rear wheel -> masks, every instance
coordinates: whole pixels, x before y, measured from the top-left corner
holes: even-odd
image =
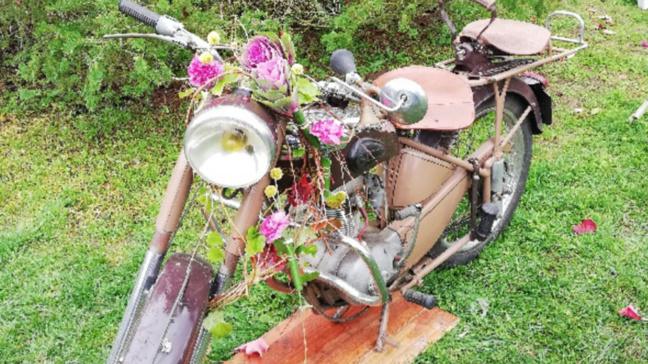
[[[503,192],[501,196],[491,195],[492,201],[499,204],[500,212],[493,226],[492,233],[484,240],[472,240],[459,251],[449,258],[443,265],[447,267],[465,264],[476,258],[487,244],[496,239],[509,223],[525,189],[532,153],[532,135],[530,123],[533,115],[529,115],[514,135],[509,145],[504,147],[504,155]],[[422,133],[419,137],[420,141],[432,146],[448,149],[456,156],[466,158],[484,142],[494,135],[495,106],[493,100],[477,108],[475,123],[469,128],[453,135],[443,134]],[[439,240],[430,252],[431,257],[437,257],[447,249],[460,238],[470,232],[470,190],[465,195],[449,224]],[[513,96],[508,96],[505,105],[502,135],[506,135],[513,127],[524,112],[528,104]],[[482,200],[480,185],[480,190],[479,202]]]

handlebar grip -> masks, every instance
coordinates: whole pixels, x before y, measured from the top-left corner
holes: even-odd
[[[119,10],[123,13],[136,19],[143,23],[152,27],[156,27],[157,23],[161,16],[153,11],[132,1],[128,0],[121,0],[119,4]]]
[[[407,290],[403,296],[407,301],[421,306],[427,309],[431,309],[437,306],[436,298],[432,295],[412,290]]]

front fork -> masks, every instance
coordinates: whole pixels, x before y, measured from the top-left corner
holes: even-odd
[[[108,364],[120,363],[120,357],[126,347],[138,314],[143,304],[145,296],[157,279],[161,264],[169,248],[173,235],[177,229],[186,204],[193,180],[193,171],[185,157],[184,151],[181,151],[174,168],[162,202],[160,211],[156,221],[156,229],[141,265],[123,317],[107,361]],[[234,232],[227,245],[225,261],[221,267],[214,282],[212,293],[218,293],[225,287],[236,267],[244,248],[244,241],[245,233],[249,227],[256,223],[263,201],[263,191],[269,183],[269,178],[266,176],[246,191],[234,222]]]
[[[155,282],[159,273],[159,269],[169,247],[171,239],[178,226],[193,180],[193,172],[186,159],[183,151],[181,151],[174,168],[156,222],[156,229],[138,273],[133,290],[129,298],[127,306],[107,361],[108,364],[119,363],[122,352],[125,348],[130,332],[138,313],[141,308],[145,294]]]

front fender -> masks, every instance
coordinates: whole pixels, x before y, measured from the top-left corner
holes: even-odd
[[[535,78],[528,77],[518,78],[511,78],[508,90],[507,97],[514,95],[522,99],[532,107],[532,114],[533,120],[531,124],[532,130],[534,134],[538,134],[542,133],[542,123],[549,125],[552,123],[552,101],[550,96],[545,92],[543,83]],[[486,85],[473,88],[473,98],[476,110],[484,103],[488,102],[494,98],[494,90],[492,85]],[[503,82],[501,82],[500,87],[502,86]]]

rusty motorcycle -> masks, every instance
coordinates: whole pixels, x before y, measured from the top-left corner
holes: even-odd
[[[525,189],[532,153],[532,135],[542,133],[543,124],[552,124],[552,101],[546,90],[546,79],[530,70],[554,61],[566,59],[587,47],[582,17],[566,11],[552,12],[544,26],[497,17],[495,0],[474,0],[492,13],[490,18],[473,22],[458,31],[440,0],[438,10],[453,35],[454,58],[429,66],[410,66],[388,71],[369,83],[358,74],[353,55],[345,49],[332,53],[330,67],[339,75],[319,82],[320,98],[302,110],[306,120],[328,107],[336,109],[342,121],[356,132],[341,152],[344,161],[331,166],[332,191],[344,191],[348,202],[325,212],[337,229],[333,239],[314,241],[318,253],[304,258],[304,271],[317,273],[315,279],[305,284],[302,294],[315,311],[334,321],[350,321],[363,311],[349,308],[382,306],[380,330],[377,334],[376,350],[382,350],[391,295],[399,290],[407,300],[430,309],[437,305],[435,296],[414,290],[424,277],[439,267],[464,264],[472,260],[507,227]],[[200,327],[210,302],[229,285],[244,252],[244,235],[233,233],[226,239],[225,259],[217,270],[196,255],[174,254],[163,262],[183,216],[190,207],[190,192],[197,179],[216,187],[210,197],[233,211],[233,232],[244,232],[258,221],[266,198],[263,192],[270,182],[268,171],[276,165],[300,162],[285,157],[286,148],[301,143],[290,126],[295,121],[272,112],[249,97],[244,88],[227,95],[207,98],[194,110],[156,221],[156,229],[136,279],[107,363],[200,363],[209,334]],[[176,19],[159,15],[129,0],[120,1],[120,11],[156,29],[156,34],[113,34],[106,38],[146,37],[165,41],[196,51],[209,51],[219,58],[219,50],[189,31]],[[232,127],[254,147],[253,163],[242,162],[226,174],[214,173],[232,158],[214,142]],[[557,17],[575,21],[576,37],[552,35],[552,20]],[[295,293],[292,282],[269,277],[266,284],[280,292]],[[378,219],[367,224],[365,205],[370,205]],[[237,193],[227,194],[217,187],[235,187]]]

